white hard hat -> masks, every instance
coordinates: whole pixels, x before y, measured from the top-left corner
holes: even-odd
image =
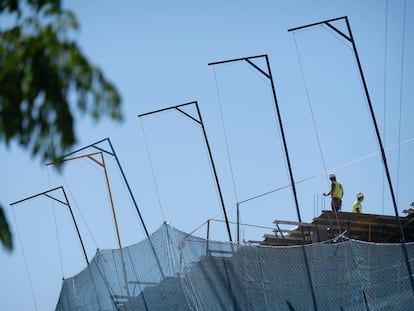
[[[356,196],[358,198],[364,197],[364,194],[362,192],[358,192]]]
[[[329,178],[336,178],[335,174],[331,173],[330,175],[329,173]]]

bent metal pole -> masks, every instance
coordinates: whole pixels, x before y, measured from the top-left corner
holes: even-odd
[[[211,150],[206,133],[203,122],[199,107],[197,101],[193,101],[179,105],[165,108],[150,112],[138,115],[138,117],[141,117],[161,112],[174,109],[178,111],[195,122],[200,125],[203,133],[203,135],[208,151],[210,162],[212,166],[214,176],[223,212],[226,224],[226,226],[230,242],[232,242],[231,232],[230,230],[229,223],[226,211],[223,197],[219,182],[219,181],[212,154]],[[181,109],[181,107],[195,104],[198,116],[198,119],[195,118]]]
[[[298,220],[300,223],[302,222],[300,212],[295,184],[288,151],[287,146],[284,130],[279,107],[276,94],[274,83],[271,71],[268,55],[267,54],[241,58],[228,60],[211,63],[207,65],[214,65],[232,62],[243,61],[247,62],[252,67],[263,75],[270,80],[272,90],[273,100],[275,105],[280,133],[282,138],[285,155],[289,172],[290,181],[292,189]],[[316,300],[313,285],[313,283],[307,258],[306,254],[305,245],[305,236],[304,231],[301,225],[302,243],[303,243],[302,247],[305,265],[307,270],[307,275],[310,286],[312,297],[314,310],[317,310]],[[264,58],[266,62],[267,71],[256,64],[251,60],[259,58]]]
[[[81,152],[89,148],[93,148],[102,152],[107,155],[112,156],[115,160],[120,171],[123,179],[127,187],[128,191],[133,203],[139,217],[140,221],[150,245],[160,271],[162,277],[164,277],[164,273],[159,260],[158,256],[156,252],[143,218],[137,203],[120,162],[111,142],[108,137],[98,141],[94,143],[73,151],[57,159],[54,162],[46,164],[49,165],[54,163],[66,161],[68,157]],[[99,145],[106,141],[109,145],[110,151]]]
[[[302,223],[300,212],[295,184],[288,151],[287,146],[285,135],[278,103],[275,90],[274,83],[269,62],[268,55],[264,54],[265,55],[260,55],[240,58],[221,61],[209,63],[208,65],[216,65],[228,63],[233,62],[245,61],[256,70],[270,80],[272,89],[272,93],[275,106],[277,114],[278,123],[280,131],[280,134],[282,138],[285,155],[289,172],[289,176],[293,194],[294,198],[298,221]],[[253,59],[264,58],[266,62],[267,71],[261,68],[252,61]],[[302,240],[305,241],[303,229],[301,226]]]
[[[59,203],[68,207],[71,215],[72,220],[74,224],[81,246],[87,265],[89,265],[89,262],[85,249],[79,230],[72,210],[70,205],[65,191],[63,187],[64,186],[60,186],[49,190],[20,200],[12,203],[9,205],[12,206],[34,198],[41,196],[45,196]],[[65,199],[66,202],[63,201],[54,197],[49,193],[51,193],[60,189],[61,189],[64,195]]]
[[[331,19],[294,28],[287,30],[290,32],[300,30],[319,25],[325,25],[350,42],[351,42],[358,67],[364,90],[368,104],[377,139],[379,146],[386,175],[393,204],[396,219],[399,229],[400,239],[406,263],[412,289],[414,292],[414,281],[412,275],[412,270],[409,261],[404,233],[398,213],[398,209],[387,162],[387,160],[378,126],[376,120],[374,111],[366,82],[359,57],[354,38],[353,37],[349,21],[347,16]],[[345,20],[346,26],[348,31],[348,35],[337,28],[331,23],[340,20]]]

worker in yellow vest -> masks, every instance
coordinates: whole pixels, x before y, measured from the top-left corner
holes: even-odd
[[[364,200],[364,196],[362,192],[358,192],[356,196],[357,198],[358,199],[354,202],[352,210],[353,213],[362,213],[362,206],[361,202]]]
[[[331,196],[331,207],[333,211],[340,211],[342,206],[342,201],[343,195],[344,193],[342,184],[337,181],[336,179],[336,175],[335,174],[331,174],[330,173],[329,178],[331,181],[331,189],[328,193],[323,193],[324,196]]]

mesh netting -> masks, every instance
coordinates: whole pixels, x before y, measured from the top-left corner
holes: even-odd
[[[228,243],[208,241],[182,232],[164,223],[149,239],[120,250],[99,250],[88,267],[78,275],[64,280],[56,310],[227,310],[384,310],[414,310],[414,293],[407,263],[413,268],[414,243],[405,243],[405,252],[402,244],[375,244],[351,240],[340,243],[322,243],[303,246],[269,247],[253,245],[237,245]]]

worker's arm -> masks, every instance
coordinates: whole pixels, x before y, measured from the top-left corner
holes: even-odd
[[[331,185],[331,190],[327,193],[323,193],[324,196],[328,196],[332,194],[335,190],[335,185],[333,182]]]

